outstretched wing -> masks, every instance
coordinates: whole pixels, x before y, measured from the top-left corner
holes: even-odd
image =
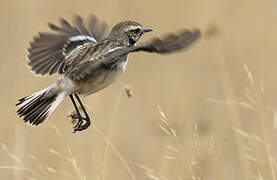
[[[107,29],[107,24],[104,22],[98,20],[95,16],[91,15],[89,19],[87,28],[84,24],[83,20],[80,16],[76,15],[74,18],[74,25],[71,25],[69,22],[62,18],[60,18],[60,27],[50,23],[48,25],[51,30],[55,32],[51,33],[39,33],[33,40],[30,44],[28,51],[29,55],[28,56],[29,61],[28,65],[34,73],[40,75],[44,75],[48,74],[51,75],[57,72],[61,74],[65,72],[65,57],[69,54],[75,49],[87,43],[95,43],[103,38]]]
[[[162,38],[155,38],[153,39],[149,42],[139,46],[138,47],[133,49],[132,51],[143,51],[162,54],[167,54],[183,50],[188,48],[193,43],[200,38],[201,34],[200,29],[188,30],[185,29],[176,34],[172,33],[168,34]]]
[[[170,33],[162,38],[155,38],[147,43],[141,45],[126,47],[128,48],[118,48],[115,50],[105,54],[97,58],[92,61],[88,61],[84,63],[77,65],[68,75],[74,80],[84,80],[90,76],[90,74],[102,66],[107,66],[113,63],[122,57],[132,52],[144,51],[153,53],[166,54],[172,53],[174,52],[183,50],[187,48],[200,38],[201,34],[198,29],[190,30],[186,29],[177,34]]]

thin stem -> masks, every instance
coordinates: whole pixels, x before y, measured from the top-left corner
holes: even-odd
[[[266,154],[269,165],[270,170],[272,178],[272,180],[276,180],[276,175],[275,173],[272,155],[270,145],[268,138],[266,134],[267,131],[265,126],[266,118],[267,120],[266,114],[263,103],[262,98],[261,100],[262,95],[261,93],[256,86],[253,85],[254,93],[255,91],[254,95],[256,99],[256,107],[260,121],[261,125],[261,128],[263,136],[265,146]]]
[[[125,87],[123,87],[120,91],[117,98],[115,105],[114,110],[111,121],[108,131],[107,140],[110,140],[111,137],[114,124],[116,115],[117,113],[120,101],[122,92],[123,91]],[[105,147],[104,154],[103,164],[102,175],[103,180],[105,180],[106,170],[108,155],[108,150],[109,150],[108,148],[110,143],[107,143]]]
[[[219,76],[222,86],[223,90],[223,94],[226,100],[235,99],[236,97],[231,79],[231,75],[232,75],[229,70],[228,62],[229,58],[226,54],[226,51],[223,44],[219,43],[220,44],[215,44],[217,45],[217,49],[219,49],[218,53],[219,53],[217,60],[216,58],[216,63],[218,67],[218,72]],[[243,157],[244,152],[243,151],[240,147],[244,144],[240,138],[236,136],[233,136],[235,144],[236,156],[237,156],[239,161],[238,165],[238,169],[240,169],[240,179],[251,179],[250,175],[251,173],[250,167],[250,163]],[[230,124],[232,129],[236,128],[241,129],[242,129],[243,125],[238,108],[231,105],[232,104],[227,104],[227,108],[230,119]]]
[[[132,179],[132,180],[136,180],[136,178],[134,174],[129,166],[127,162],[121,154],[116,148],[110,141],[107,137],[105,137],[101,131],[102,130],[100,130],[95,126],[94,125],[94,129],[98,135],[100,135],[106,143],[117,156],[124,166],[130,175]]]

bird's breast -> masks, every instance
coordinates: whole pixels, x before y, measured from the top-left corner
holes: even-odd
[[[96,92],[110,85],[117,80],[125,69],[127,64],[127,57],[126,57],[120,61],[118,61],[118,63],[111,65],[108,67],[104,67],[98,70],[90,76],[90,78],[84,82],[80,83],[79,89],[78,92],[79,93],[86,96]]]

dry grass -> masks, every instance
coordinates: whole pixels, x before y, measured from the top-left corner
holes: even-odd
[[[257,116],[257,122],[259,125],[258,134],[251,134],[246,131],[242,129],[236,128],[233,129],[236,134],[244,141],[243,147],[236,147],[242,149],[243,157],[249,161],[252,166],[255,179],[269,179],[276,180],[276,161],[273,155],[274,149],[272,145],[273,139],[274,134],[276,134],[274,126],[276,119],[276,110],[273,108],[265,104],[264,100],[264,86],[262,81],[255,80],[254,76],[245,63],[244,65],[244,70],[247,78],[247,82],[244,88],[244,97],[239,97],[240,100],[236,101],[226,101],[211,99],[209,101],[216,103],[238,106],[244,109],[246,108],[250,112]],[[266,171],[271,172],[267,175]]]
[[[277,127],[276,38],[276,3],[272,1],[235,1],[231,0],[197,1],[158,1],[131,1],[126,0],[104,1],[35,1],[3,0],[0,4],[1,31],[0,36],[1,53],[0,79],[2,83],[0,97],[0,112],[1,116],[0,127],[0,179],[23,180],[47,180],[51,179],[82,180],[135,180],[238,180],[276,180],[277,135],[276,131]],[[69,19],[76,13],[86,16],[92,13],[112,25],[119,21],[129,19],[138,21],[145,26],[156,30],[142,38],[142,41],[185,27],[199,27],[203,33],[202,39],[186,52],[165,56],[143,53],[130,56],[127,70],[120,80],[110,87],[83,100],[92,120],[92,126],[86,131],[72,134],[72,124],[76,122],[65,117],[73,107],[67,98],[41,127],[32,127],[24,124],[20,118],[16,117],[14,105],[19,98],[45,87],[54,81],[58,77],[40,78],[34,77],[25,66],[25,60],[27,44],[37,31],[47,31],[46,22],[57,22],[59,16]]]

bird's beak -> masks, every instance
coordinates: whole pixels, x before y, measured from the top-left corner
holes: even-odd
[[[147,28],[145,29],[143,29],[143,33],[150,32],[154,30]]]

